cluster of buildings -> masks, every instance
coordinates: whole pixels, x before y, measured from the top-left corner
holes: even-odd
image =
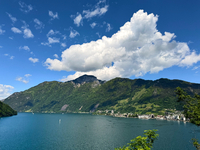
[[[186,119],[184,115],[183,114],[179,114],[173,113],[172,114],[166,115],[160,115],[154,116],[153,114],[149,115],[138,115],[138,118],[141,119],[151,119],[166,120],[173,120],[184,121],[185,122],[190,120]]]
[[[176,111],[173,113],[167,113],[164,115],[157,115],[157,116],[153,114],[146,115],[145,113],[145,115],[141,115],[130,113],[123,113],[117,112],[119,113],[114,113],[114,110],[98,110],[97,109],[96,114],[103,115],[107,115],[117,117],[123,117],[128,118],[132,117],[142,119],[150,119],[165,120],[172,120],[185,121],[183,122],[189,121],[189,120],[185,118],[185,117],[180,111]]]

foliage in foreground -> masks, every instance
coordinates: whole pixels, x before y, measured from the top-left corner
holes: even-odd
[[[136,137],[137,138],[132,139],[130,143],[127,143],[128,146],[126,147],[125,145],[122,149],[121,147],[119,148],[115,148],[115,150],[151,150],[151,149],[153,146],[154,141],[157,139],[158,135],[157,133],[156,135],[156,131],[158,131],[154,129],[152,130],[145,130],[144,133],[145,136],[144,137],[140,136]]]
[[[179,102],[181,102],[181,101],[185,103],[184,107],[183,105],[184,110],[184,114],[186,118],[190,119],[190,122],[198,126],[200,126],[200,95],[195,94],[194,97],[192,97],[189,95],[183,90],[179,87],[177,87],[175,92],[176,92],[178,99]],[[194,138],[192,139],[193,145],[197,150],[200,150],[200,144],[199,144],[197,139]]]

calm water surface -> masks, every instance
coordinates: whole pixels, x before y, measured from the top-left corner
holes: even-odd
[[[200,129],[193,124],[173,121],[142,120],[138,119],[130,118],[117,118],[106,116],[95,116],[87,114],[42,114],[20,113],[16,116],[0,118],[0,150],[114,150],[114,148],[119,147],[124,145],[137,136],[142,135],[144,130],[153,129],[158,129],[159,138],[155,142],[153,150],[190,150],[194,149],[191,143],[191,138],[195,137],[200,139]]]

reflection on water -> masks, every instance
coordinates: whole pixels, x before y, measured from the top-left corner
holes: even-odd
[[[121,147],[137,136],[144,134],[144,130],[153,129],[158,129],[159,138],[155,142],[153,150],[178,150],[193,149],[191,142],[191,138],[195,137],[200,139],[200,129],[194,125],[189,123],[179,122],[175,121],[157,120],[142,120],[135,118],[117,118],[106,116],[95,116],[87,114],[41,114],[35,113],[34,115],[31,113],[20,113],[16,116],[3,118],[0,119],[0,150],[33,150],[37,149],[44,150],[72,150],[76,149],[81,150],[113,150],[117,147]]]

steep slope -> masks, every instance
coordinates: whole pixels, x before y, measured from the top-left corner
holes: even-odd
[[[93,103],[93,101],[88,98],[90,94],[91,94],[96,91],[103,81],[97,80],[96,77],[92,76],[82,76],[77,79],[72,81],[66,82],[59,82],[55,81],[49,82],[44,82],[23,92],[15,93],[6,99],[5,100],[4,102],[8,104],[14,109],[20,112],[28,111],[28,112],[32,111],[37,112],[60,112],[62,108],[66,107],[66,109],[62,109],[63,110],[68,112],[75,111],[88,111]]]
[[[9,116],[17,115],[17,112],[11,108],[11,107],[6,104],[4,104],[4,103],[0,101],[0,117],[4,117]]]
[[[160,79],[155,81],[138,79],[133,80],[124,78],[116,78],[111,80],[107,82],[99,80],[93,76],[84,75],[74,80],[67,82],[59,82],[55,81],[49,82],[44,82],[23,92],[15,93],[3,101],[10,105],[14,109],[18,111],[51,112],[86,112],[98,110],[114,110],[117,112],[130,112],[142,114],[149,113],[164,113],[166,109],[170,110],[175,109],[182,110],[182,103],[178,103],[174,90],[179,86],[192,95],[195,93],[200,94],[200,84],[196,84],[178,80]]]
[[[174,91],[178,86],[182,88],[190,94],[192,95],[195,93],[200,93],[200,84],[195,84],[183,81],[178,80],[160,79],[155,81],[138,79],[133,80],[120,78],[117,78],[110,81],[106,82],[106,84],[102,85],[98,91],[95,98],[96,99],[102,95],[104,95],[104,99],[99,100],[100,105],[99,105],[98,109],[103,110],[107,109],[110,110],[114,110],[117,112],[129,112],[141,114],[160,113],[164,113],[168,108],[168,112],[173,109],[182,110],[183,104],[178,102]]]

